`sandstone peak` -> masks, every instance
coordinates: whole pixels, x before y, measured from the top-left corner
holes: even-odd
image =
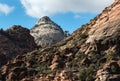
[[[49,24],[47,23],[51,24],[49,23],[54,24],[55,24],[48,16],[43,16],[45,17],[40,18],[38,22],[37,21],[36,26],[44,24]],[[58,24],[56,24],[56,25],[57,25]]]
[[[44,46],[49,46],[58,42],[64,38],[64,33],[61,27],[51,20],[49,17],[45,16],[41,18],[35,25],[31,30],[31,34],[34,38],[37,45],[39,46],[46,47]]]
[[[45,16],[41,18],[38,22],[42,22],[43,20],[43,22],[50,21],[52,20],[47,16]]]

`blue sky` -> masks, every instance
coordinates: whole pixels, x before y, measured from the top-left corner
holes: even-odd
[[[103,10],[104,8],[113,3],[114,0],[0,0],[0,28],[2,28],[6,29],[14,25],[20,25],[27,28],[32,28],[39,19],[40,18],[44,16],[48,16],[55,22],[63,28],[63,30],[67,30],[71,33],[81,26],[82,25],[88,22],[89,22],[89,20],[93,18]]]

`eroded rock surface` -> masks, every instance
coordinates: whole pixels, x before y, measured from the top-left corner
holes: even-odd
[[[64,38],[64,33],[60,26],[59,26],[50,19],[49,17],[45,16],[41,18],[35,25],[31,30],[31,34],[34,38],[37,45],[42,47],[51,46],[51,45],[56,43],[60,41]]]
[[[20,55],[16,57],[16,58],[9,62],[1,68],[0,72],[1,80],[12,80],[17,81],[15,80],[24,81],[120,81],[120,38],[119,40],[120,34],[120,0],[115,0],[115,1],[112,5],[108,7],[99,15],[90,21],[90,22],[78,29],[72,34],[60,42],[50,47],[40,48],[42,49],[37,49],[25,55]],[[43,21],[47,21],[50,19],[44,19],[39,22]],[[13,77],[18,76],[17,79]],[[43,24],[45,22],[43,22],[39,24]],[[37,26],[35,28],[37,31]]]
[[[10,28],[5,31],[1,30],[0,35],[0,66],[6,63],[6,61],[12,58],[13,57],[17,56],[17,55],[26,53],[31,51],[35,49],[36,47],[36,43],[35,45],[34,38],[30,35],[30,31],[27,29],[17,25],[14,25],[14,26]]]

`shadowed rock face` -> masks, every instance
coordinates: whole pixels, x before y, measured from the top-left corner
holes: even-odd
[[[8,81],[12,80],[15,81],[19,80],[20,81],[120,81],[120,15],[120,0],[116,0],[112,5],[108,7],[99,15],[90,21],[90,22],[78,29],[71,35],[65,38],[65,39],[58,43],[50,47],[47,47],[35,50],[29,53],[23,55],[19,55],[14,59],[10,62],[8,63],[0,69],[0,75],[2,80]],[[43,24],[45,20],[46,22],[51,20],[47,17],[40,20],[38,25]],[[33,29],[35,28],[37,31],[37,24]],[[0,57],[4,57],[5,56],[0,56]],[[15,77],[18,76],[17,78]]]
[[[26,28],[24,28],[18,25],[16,25],[12,27],[5,31],[8,32],[11,39],[12,41],[13,39],[14,44],[19,46],[21,48],[27,51],[27,50],[31,50],[35,49],[36,45],[34,41],[34,39],[30,34],[30,30]]]
[[[35,49],[36,47],[36,43],[35,45],[34,38],[30,35],[30,31],[27,29],[17,25],[14,25],[14,26],[10,28],[5,31],[1,31],[0,33],[0,63],[2,66],[5,62],[6,63],[7,60],[13,58],[11,57],[15,57],[17,55],[26,53],[31,51]],[[2,59],[5,61],[1,61]]]
[[[45,16],[41,18],[35,25],[31,30],[31,34],[34,38],[37,45],[43,47],[49,46],[56,43],[60,41],[64,38],[64,33],[62,29],[59,27],[61,26],[59,26],[55,23],[52,21],[51,20],[49,17]]]

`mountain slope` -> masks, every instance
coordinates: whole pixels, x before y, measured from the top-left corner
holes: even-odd
[[[20,54],[26,53],[31,51],[35,49],[36,47],[36,43],[35,45],[34,38],[30,35],[30,31],[27,29],[20,26],[14,25],[14,26],[10,28],[5,31],[4,32],[1,28],[0,35],[0,57],[1,61],[0,62],[0,66],[6,63],[6,61]]]
[[[71,35],[66,38],[60,42],[54,45],[53,46],[35,50],[25,55],[18,56],[10,62],[1,68],[1,79],[7,81],[11,80],[16,81],[16,80],[21,81],[120,81],[120,53],[119,55],[120,46],[119,48],[120,42],[119,37],[120,31],[119,33],[120,23],[120,0],[116,0],[112,5],[108,7],[99,15],[90,21],[90,22],[78,29]],[[110,14],[108,16],[106,12]]]
[[[31,34],[35,39],[36,44],[39,46],[44,47],[49,46],[56,43],[60,41],[64,38],[64,33],[62,29],[48,17],[46,16],[45,16],[41,18],[31,30]]]

